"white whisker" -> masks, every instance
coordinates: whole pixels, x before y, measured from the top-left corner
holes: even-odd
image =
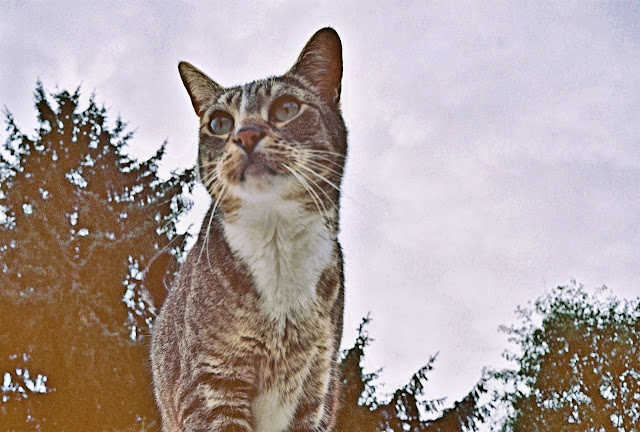
[[[314,171],[308,167],[304,165],[296,164],[314,175],[328,184],[340,193],[340,195],[350,200],[354,203],[360,206],[365,209],[370,210],[370,207],[358,200],[357,200],[351,196],[347,195],[344,191],[341,191],[339,187],[335,184],[322,175]]]
[[[185,211],[189,210],[189,205],[184,203],[183,202],[182,207],[177,213],[171,212],[172,217],[168,220],[166,222],[163,226],[160,227],[160,230],[163,231],[172,223],[176,221]],[[158,207],[167,203],[171,201],[176,197],[172,195],[172,197],[160,203],[154,203],[154,207]]]
[[[313,174],[331,186],[339,192],[340,192],[340,188],[332,182],[325,177],[314,171],[308,167],[302,164],[296,164],[300,167]]]
[[[334,203],[332,199],[323,188],[319,185],[312,179],[308,176],[301,172],[298,173],[314,185],[326,196],[329,201],[337,211],[339,210],[335,203]],[[295,164],[299,166],[301,165],[299,164]]]
[[[341,173],[329,167],[328,167],[324,164],[317,162],[312,159],[307,159],[305,162],[324,169],[341,177],[342,175]]]
[[[207,189],[214,181],[219,179],[217,172],[216,173],[215,171],[210,174],[205,177],[207,178],[203,178],[202,181],[203,184]]]
[[[210,269],[212,270],[211,265],[209,251],[209,239],[211,228],[211,224],[212,224],[216,209],[223,198],[224,194],[226,190],[226,184],[224,184],[221,189],[212,207],[211,213],[209,219],[203,247],[207,250],[207,258]],[[200,255],[198,261],[201,259],[203,250],[201,250]]]
[[[300,177],[301,173],[295,171],[295,170],[283,163],[284,164],[280,164],[287,169],[300,183],[307,191],[312,199],[320,215],[324,218],[328,220],[328,216],[326,212],[326,208],[324,208],[324,205],[315,191],[311,187],[304,179]],[[324,215],[320,207],[319,203],[321,204],[325,211]]]
[[[330,159],[330,158],[326,156],[313,153],[309,153],[305,154],[305,159],[318,160],[330,163],[339,168],[343,168],[343,163],[340,163]]]
[[[207,248],[208,244],[208,238],[212,220],[213,218],[213,210],[210,214],[209,219],[207,231],[205,234],[205,239],[203,242],[202,248],[198,257],[198,266],[205,248]]]
[[[201,164],[200,163],[200,167],[207,167],[218,164],[219,161],[217,159],[212,161],[211,161]]]
[[[332,155],[337,157],[346,158],[346,155],[339,153],[325,150],[306,148],[304,148],[304,151],[321,154],[327,154]]]

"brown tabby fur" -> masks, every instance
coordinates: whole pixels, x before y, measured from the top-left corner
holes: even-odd
[[[221,87],[196,68],[182,61],[178,67],[200,121],[199,174],[214,203],[204,220],[197,242],[189,253],[153,327],[151,355],[155,392],[165,431],[212,431],[241,432],[334,431],[340,391],[338,354],[342,333],[344,294],[342,253],[337,239],[340,187],[346,154],[346,132],[339,105],[342,59],[340,39],[333,29],[327,28],[318,31],[308,42],[295,65],[283,75],[231,88]],[[233,128],[226,134],[216,135],[210,121],[222,112],[233,119]],[[299,111],[291,119],[281,120],[273,111],[290,99],[299,105]],[[250,148],[246,130],[259,135],[255,148]]]

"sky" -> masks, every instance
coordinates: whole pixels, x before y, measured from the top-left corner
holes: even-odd
[[[308,39],[319,28],[332,25],[342,37],[344,64],[342,108],[349,131],[349,153],[343,187],[340,239],[344,249],[347,288],[344,347],[352,345],[360,319],[370,312],[369,334],[375,339],[366,355],[369,372],[382,367],[383,391],[392,392],[438,352],[427,390],[431,398],[447,397],[450,403],[464,396],[481,377],[482,368],[505,366],[501,353],[510,346],[497,326],[516,323],[515,308],[575,279],[590,289],[606,284],[619,297],[636,298],[640,290],[640,3],[630,1],[421,1],[373,2],[365,0],[338,2],[273,1],[95,2],[0,0],[0,104],[10,111],[24,132],[36,128],[33,93],[38,79],[48,91],[80,88],[106,106],[113,119],[119,114],[136,133],[128,149],[134,157],[150,157],[165,139],[168,144],[162,172],[194,166],[197,148],[197,119],[178,75],[177,62],[185,59],[208,73],[218,84],[229,86],[287,71]],[[194,209],[184,217],[183,225],[198,225],[210,203],[200,187],[194,194]]]

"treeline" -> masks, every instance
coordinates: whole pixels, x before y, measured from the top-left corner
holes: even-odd
[[[176,231],[176,220],[190,205],[188,198],[194,184],[194,170],[172,173],[167,180],[158,177],[158,167],[164,152],[164,145],[148,160],[136,161],[125,153],[133,136],[119,118],[110,127],[106,111],[91,98],[84,110],[79,107],[80,93],[63,91],[48,96],[40,83],[34,93],[39,125],[32,137],[22,132],[11,114],[5,111],[7,139],[0,153],[0,373],[2,377],[0,419],[3,430],[41,430],[64,431],[97,430],[139,431],[159,429],[159,417],[153,400],[147,355],[149,328],[154,316],[139,287],[142,272],[159,252],[166,251],[161,273],[155,276],[169,285],[185,251],[189,234]],[[342,354],[343,394],[338,426],[340,432],[460,431],[477,429],[483,424],[506,431],[640,431],[640,304],[608,296],[606,291],[590,293],[573,282],[518,310],[518,324],[505,328],[515,349],[505,354],[514,368],[487,371],[463,399],[452,404],[428,396],[428,374],[436,364],[433,356],[404,386],[385,396],[377,389],[376,373],[363,371],[363,361],[370,339],[366,331],[367,317],[361,323],[354,346]]]

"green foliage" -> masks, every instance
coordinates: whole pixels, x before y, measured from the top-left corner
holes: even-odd
[[[516,368],[497,372],[493,375],[506,385],[507,391],[495,398],[499,402],[506,403],[509,412],[503,430],[508,431],[640,431],[640,305],[639,301],[624,301],[608,295],[606,287],[592,295],[573,281],[569,286],[559,287],[547,296],[539,298],[530,308],[519,308],[519,325],[502,328],[519,349],[515,352],[507,353],[506,358],[516,363]]]
[[[343,353],[342,362],[342,379],[343,391],[341,408],[339,413],[337,430],[343,432],[384,432],[388,431],[399,432],[407,431],[416,432],[450,432],[470,430],[477,430],[477,426],[485,420],[489,414],[488,408],[479,405],[479,399],[485,392],[483,380],[477,384],[467,396],[450,408],[440,412],[444,399],[426,400],[425,393],[428,372],[432,370],[437,356],[432,356],[427,363],[411,377],[408,384],[396,390],[387,401],[382,401],[373,382],[378,378],[378,373],[364,373],[362,364],[365,349],[371,340],[364,328],[371,318],[365,317],[358,328],[358,336],[353,347]],[[438,416],[435,420],[422,419],[425,415]]]
[[[176,217],[189,206],[181,194],[193,185],[193,171],[174,173],[168,180],[157,177],[158,164],[164,152],[164,145],[148,160],[139,162],[127,156],[124,151],[132,136],[119,118],[111,129],[107,123],[105,109],[97,106],[91,97],[85,110],[79,110],[79,91],[53,93],[51,102],[39,83],[35,95],[39,124],[34,137],[23,135],[10,113],[6,113],[8,137],[0,156],[0,372],[3,376],[0,406],[0,422],[5,430],[98,430],[137,429],[159,423],[151,391],[145,337],[151,317],[138,289],[139,273],[160,250],[171,250],[170,270],[175,270],[184,247],[185,235],[176,233]]]

